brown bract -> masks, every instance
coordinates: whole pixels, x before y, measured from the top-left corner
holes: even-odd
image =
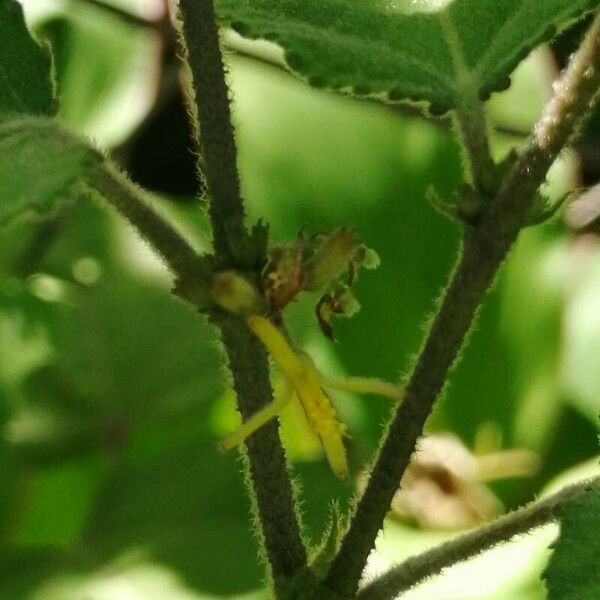
[[[377,257],[373,252],[360,243],[356,232],[349,228],[339,228],[331,232],[318,234],[308,239],[302,231],[290,245],[273,245],[269,251],[269,259],[262,276],[264,293],[268,308],[268,314],[275,322],[279,321],[283,310],[302,291],[323,292],[316,304],[315,312],[320,326],[326,336],[332,338],[333,332],[330,321],[333,315],[350,316],[356,313],[360,305],[352,293],[351,288],[360,267],[371,268],[377,267]]]

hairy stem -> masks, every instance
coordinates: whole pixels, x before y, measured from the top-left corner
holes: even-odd
[[[254,507],[261,526],[260,532],[266,555],[274,580],[276,591],[306,565],[306,553],[301,540],[284,453],[279,437],[277,419],[273,419],[245,440],[248,453],[249,474],[254,490]],[[242,320],[225,314],[213,317],[213,322],[219,327],[227,352],[239,409],[245,422],[272,400],[266,351]]]
[[[473,183],[480,192],[487,193],[486,186],[487,175],[491,170],[493,164],[490,153],[486,116],[483,105],[475,95],[470,103],[464,102],[455,110],[454,121],[464,149],[472,177]]]
[[[157,213],[143,197],[138,187],[133,184],[115,168],[105,161],[93,166],[87,178],[88,185],[102,196],[120,212],[136,229],[141,236],[160,256],[172,272],[179,280],[184,281],[202,278],[207,288],[210,280],[208,273],[204,272],[199,254],[188,243],[165,219]]]
[[[245,254],[250,246],[250,237],[244,225],[244,211],[236,162],[236,152],[226,83],[213,3],[209,0],[180,0],[183,34],[194,90],[198,145],[202,154],[202,167],[211,200],[209,206],[216,262],[221,267],[238,267],[244,264]],[[306,566],[307,558],[296,511],[294,493],[289,476],[284,451],[279,437],[277,421],[273,420],[246,439],[249,486],[259,527],[259,534],[274,582],[276,595],[283,597],[287,581]],[[266,351],[242,321],[233,315],[214,313],[211,320],[219,329],[226,352],[241,415],[245,421],[269,403],[273,396],[269,378]]]
[[[454,121],[462,142],[472,179],[473,184],[481,191],[485,192],[486,177],[493,165],[489,145],[487,121],[483,104],[478,95],[478,91],[469,69],[465,63],[460,40],[454,23],[448,12],[441,12],[438,18],[449,42],[448,47],[457,77],[457,91],[456,108],[454,112]]]
[[[600,84],[600,17],[597,17],[556,88],[556,93],[536,127],[530,144],[506,178],[498,194],[482,217],[478,226],[468,231],[458,261],[407,383],[403,402],[398,407],[388,428],[365,490],[357,505],[348,530],[326,578],[327,585],[342,594],[351,595],[355,593],[363,569],[398,485],[414,451],[426,420],[464,343],[478,308],[498,269],[528,218],[535,192],[544,181],[547,171],[562,149],[573,137],[584,116],[588,113],[597,95]]]
[[[244,209],[240,192],[240,185],[236,162],[236,150],[230,108],[214,8],[212,0],[180,0],[183,36],[191,70],[194,95],[197,136],[203,162],[201,166],[212,201],[208,206],[213,230],[213,241],[216,256],[233,266],[243,260],[243,242],[247,236],[244,224]]]
[[[417,585],[429,577],[440,573],[443,569],[471,558],[501,543],[508,541],[514,536],[525,533],[557,519],[557,508],[566,501],[574,498],[594,488],[600,488],[600,476],[590,480],[584,481],[568,486],[538,502],[532,503],[500,518],[495,521],[408,559],[365,586],[358,594],[358,600],[391,600],[403,592]]]

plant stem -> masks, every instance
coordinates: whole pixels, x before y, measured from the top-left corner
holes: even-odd
[[[478,95],[478,91],[470,71],[465,62],[462,48],[462,44],[449,12],[441,11],[438,18],[445,34],[456,75],[456,107],[454,111],[454,120],[464,148],[473,183],[479,191],[486,192],[485,186],[488,174],[493,166],[489,145],[487,120],[483,104]]]
[[[243,264],[251,239],[244,225],[244,211],[236,162],[236,152],[226,83],[214,9],[212,0],[180,0],[183,35],[194,89],[198,145],[202,153],[202,166],[211,199],[209,206],[216,262],[221,267],[236,268]],[[249,487],[259,526],[259,533],[274,582],[276,596],[283,596],[287,581],[306,566],[307,558],[302,538],[284,451],[279,437],[277,421],[273,420],[246,439]],[[269,403],[273,395],[269,379],[267,356],[263,347],[242,321],[233,315],[214,312],[211,320],[219,329],[226,352],[241,415],[246,420]]]
[[[486,193],[486,184],[487,176],[493,166],[493,162],[491,158],[487,130],[487,123],[483,105],[475,93],[471,102],[467,103],[464,97],[455,112],[454,119],[456,129],[460,137],[466,156],[474,185],[481,192]]]
[[[584,116],[590,111],[600,86],[600,17],[597,17],[576,54],[556,87],[556,93],[535,129],[532,140],[503,183],[498,194],[482,217],[477,227],[467,231],[461,254],[407,383],[403,402],[398,407],[389,426],[365,490],[356,507],[351,523],[326,579],[327,585],[342,594],[351,595],[355,593],[363,569],[393,497],[436,399],[444,387],[449,370],[455,362],[470,329],[478,307],[520,230],[526,224],[536,190],[543,182],[547,172],[561,150],[573,137]]]
[[[213,201],[208,205],[212,224],[215,255],[232,266],[243,261],[243,241],[248,237],[244,225],[244,212],[236,163],[236,150],[226,81],[225,77],[214,8],[212,0],[180,0],[183,35],[191,71],[195,102],[195,127],[203,162],[201,175],[206,178],[207,186]]]
[[[391,600],[403,592],[417,585],[427,578],[440,573],[445,568],[469,559],[504,542],[519,534],[525,533],[553,521],[557,518],[557,509],[561,504],[582,494],[591,489],[600,487],[600,476],[590,480],[580,482],[566,487],[540,501],[514,511],[490,523],[406,560],[370,583],[357,594],[358,600]]]
[[[284,452],[279,436],[277,419],[273,419],[250,436],[245,441],[248,454],[249,478],[254,492],[253,507],[260,525],[259,533],[272,574],[276,593],[283,590],[287,581],[306,565],[306,553],[300,534]],[[213,317],[213,323],[218,326],[227,352],[239,409],[244,422],[265,406],[272,398],[266,351],[242,320],[229,315],[220,314]]]
[[[182,281],[197,279],[203,279],[206,287],[210,286],[210,274],[204,271],[200,256],[176,230],[152,208],[142,196],[138,187],[133,184],[115,168],[105,161],[94,165],[87,176],[88,185],[94,190],[98,192],[124,216],[137,230],[141,236],[160,256],[175,276]]]

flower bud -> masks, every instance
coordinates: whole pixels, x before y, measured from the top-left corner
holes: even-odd
[[[317,291],[334,281],[348,268],[360,246],[356,232],[346,228],[341,228],[326,236],[306,263],[304,267],[305,273],[305,281],[304,290]]]
[[[356,262],[360,264],[360,266],[368,270],[373,270],[377,269],[380,265],[380,258],[376,251],[363,245],[360,247],[360,252],[357,257]]]
[[[235,271],[229,270],[217,273],[213,279],[212,292],[212,297],[216,304],[225,310],[237,315],[245,315],[258,314],[263,312],[264,306],[263,300],[255,286],[244,277]]]
[[[350,288],[345,288],[337,297],[337,302],[339,306],[339,314],[346,317],[352,317],[360,311],[361,306],[359,302],[353,293]]]

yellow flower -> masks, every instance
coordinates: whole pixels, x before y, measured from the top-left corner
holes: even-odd
[[[252,332],[259,338],[284,376],[285,388],[276,399],[249,419],[237,430],[221,442],[220,446],[223,450],[235,447],[255,431],[276,416],[295,395],[299,399],[310,427],[320,439],[329,463],[334,473],[339,477],[347,477],[348,469],[343,439],[346,433],[346,426],[338,420],[335,410],[324,388],[330,388],[379,394],[400,400],[402,394],[400,389],[388,383],[375,379],[354,377],[341,379],[331,379],[323,377],[308,356],[294,350],[281,331],[266,318],[258,315],[247,316],[247,323]]]

